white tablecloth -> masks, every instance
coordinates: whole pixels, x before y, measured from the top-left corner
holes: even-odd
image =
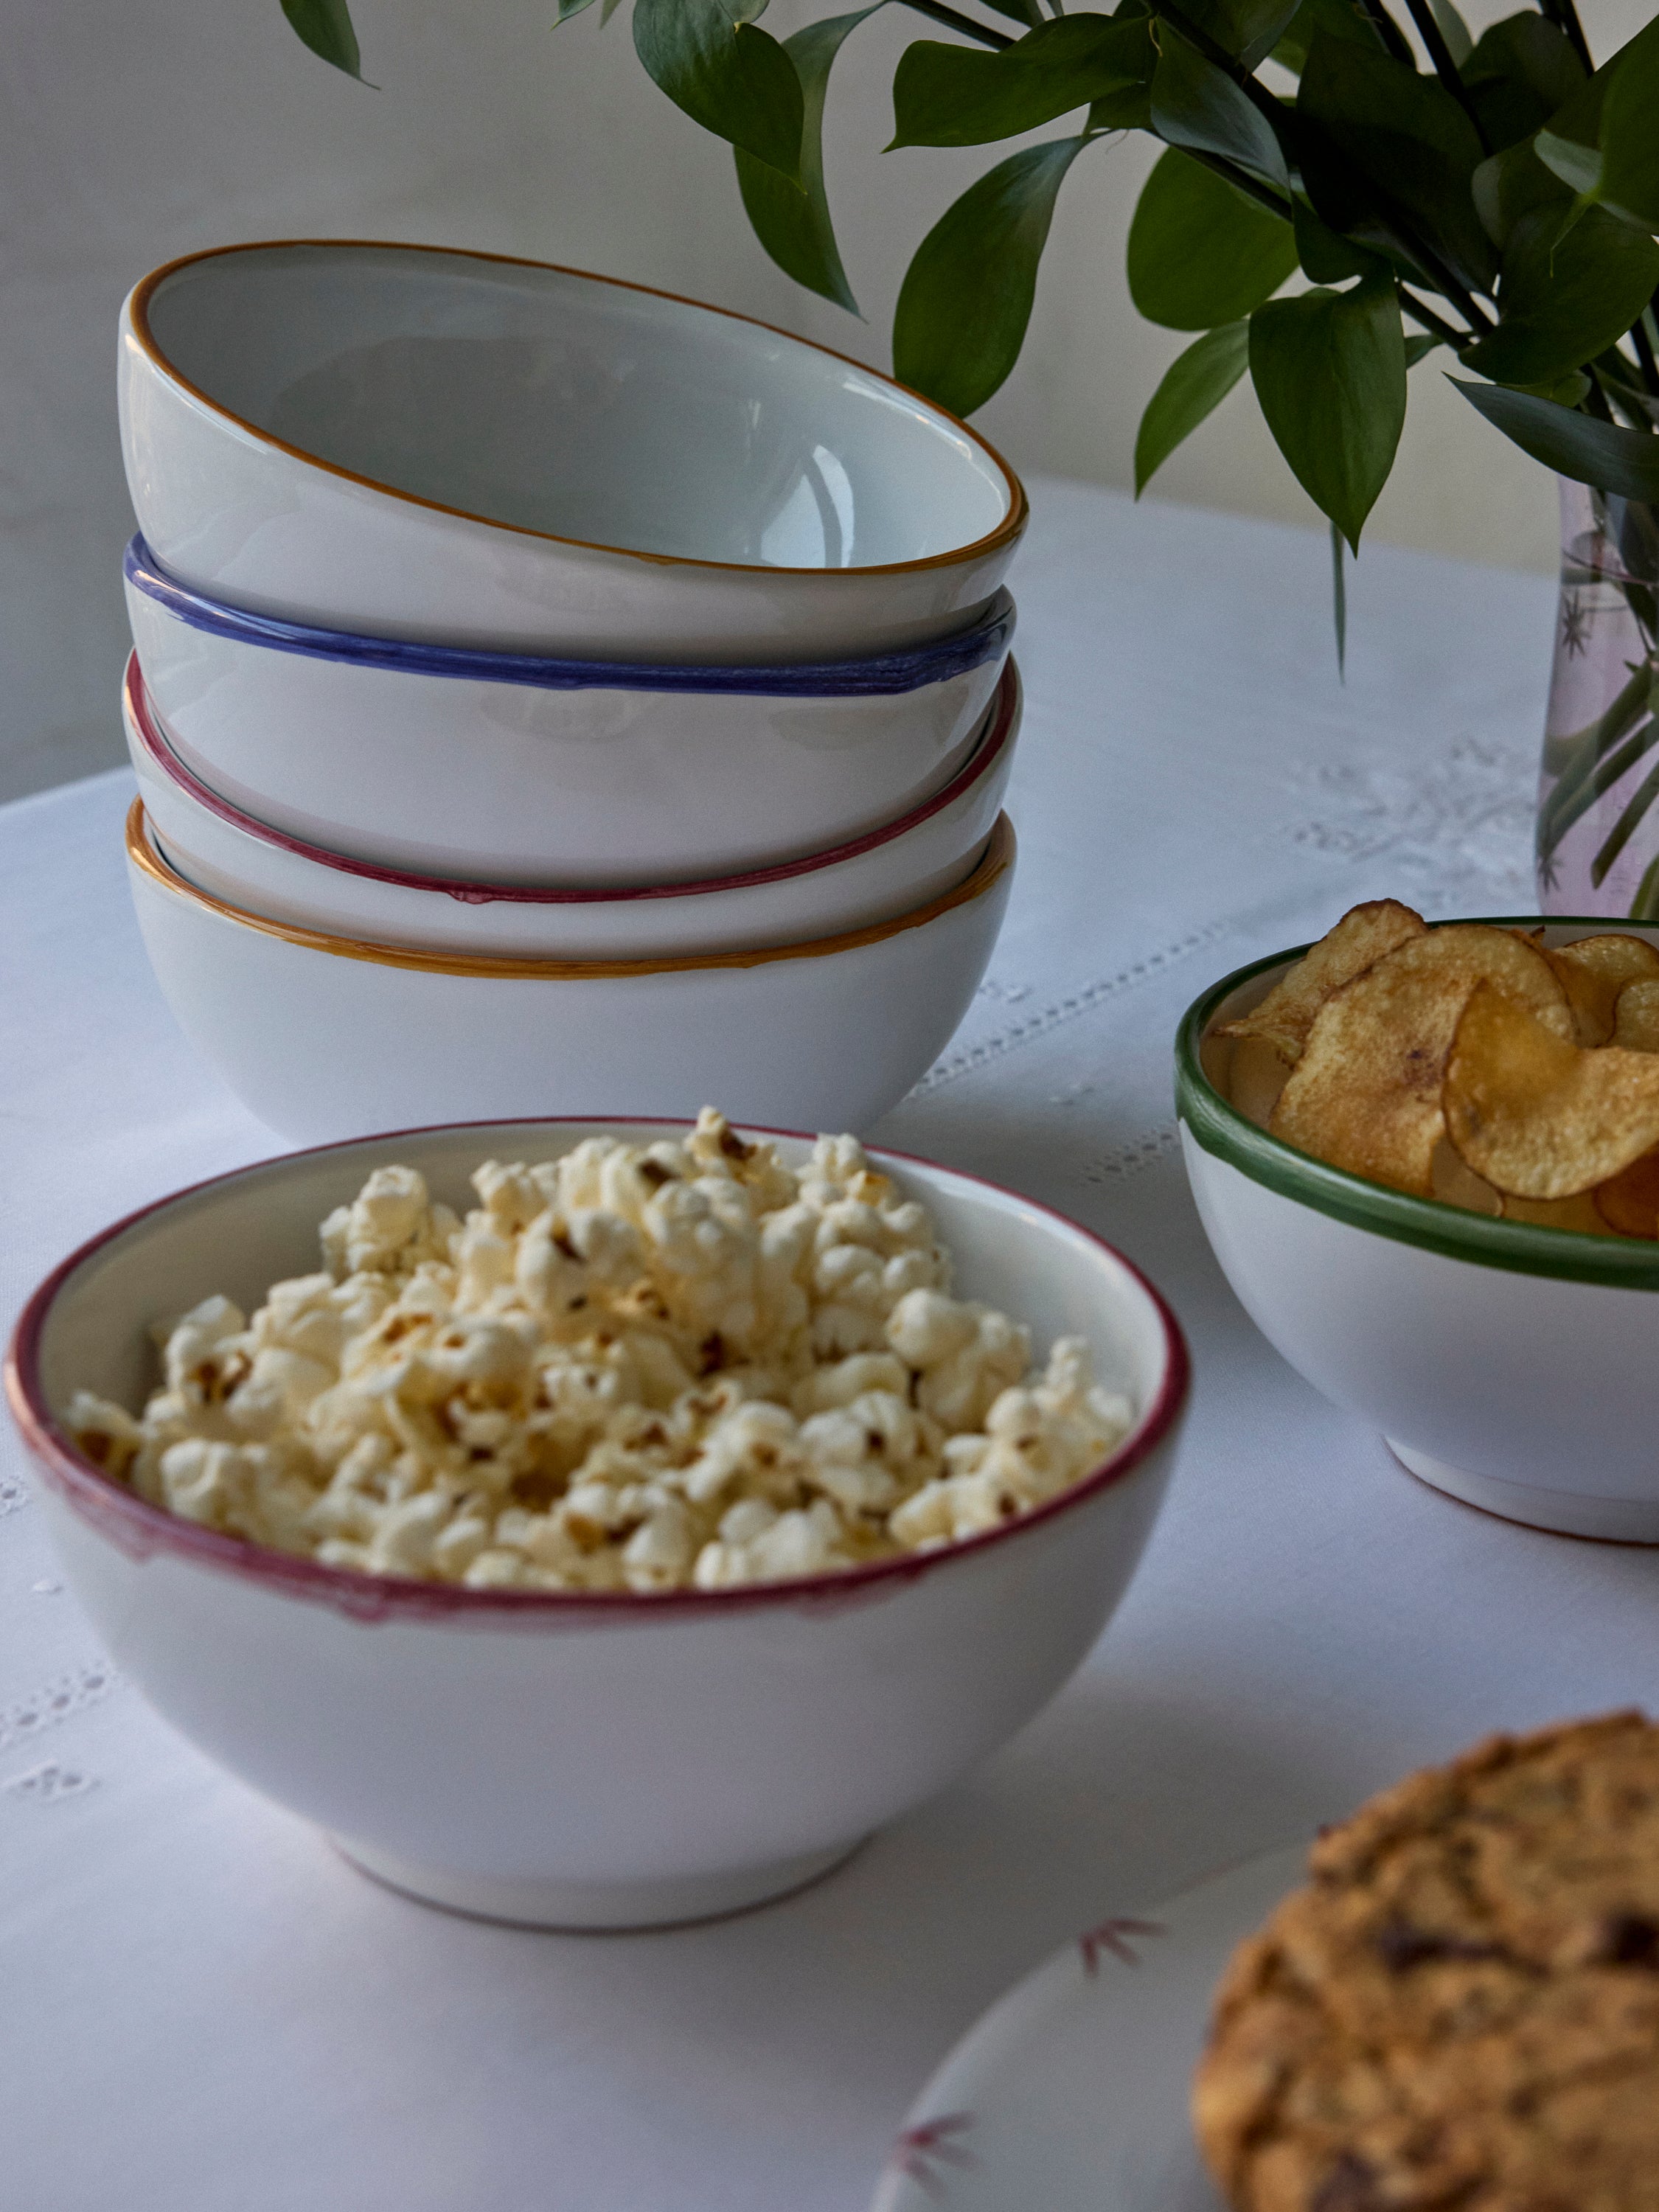
[[[860,2212],[906,2105],[949,2045],[1007,1984],[1076,1929],[1144,1905],[1211,1867],[1304,1833],[1391,1776],[1490,1729],[1659,1695],[1659,1553],[1555,1540],[1479,1516],[1420,1487],[1279,1363],[1233,1304],[1204,1247],[1174,1152],[1169,1043],[1181,1007],[1224,969],[1320,930],[1353,900],[1391,891],[1437,913],[1527,910],[1530,798],[1548,659],[1553,592],[1537,580],[1373,548],[1353,574],[1347,685],[1334,672],[1323,537],[1046,483],[1017,578],[1030,707],[1010,804],[1021,833],[1020,876],[992,975],[952,1048],[878,1136],[1024,1188],[1116,1239],[1172,1297],[1196,1354],[1196,1407],[1181,1471],[1140,1574],[1097,1652],[1054,1705],[985,1769],[882,1837],[817,1890],[749,1917],[701,1929],[617,1939],[527,1935],[446,1917],[371,1887],[297,1821],[218,1773],[116,1679],[58,1577],[10,1433],[0,1441],[0,2202],[26,2212]],[[113,775],[0,811],[4,1319],[63,1251],[133,1204],[278,1148],[193,1058],[152,986],[126,899],[118,834],[131,786]]]

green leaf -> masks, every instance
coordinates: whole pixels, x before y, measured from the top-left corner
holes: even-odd
[[[622,3],[622,0],[602,0],[600,19],[602,29],[609,22],[618,6]]]
[[[1579,144],[1573,139],[1560,137],[1547,128],[1537,132],[1533,146],[1538,158],[1559,181],[1578,195],[1594,198],[1599,187],[1601,175],[1601,155],[1597,149]]]
[[[1467,24],[1452,0],[1431,0],[1432,15],[1453,62],[1461,70],[1473,52],[1474,42]]]
[[[1444,342],[1431,333],[1424,332],[1407,335],[1405,338],[1404,352],[1406,366],[1408,371],[1414,367],[1431,351]]]
[[[1540,161],[1530,142],[1509,147],[1482,162],[1474,171],[1471,185],[1473,202],[1486,234],[1500,248],[1504,247],[1520,219],[1536,208],[1553,206],[1564,219],[1572,205],[1573,195],[1557,175]]]
[[[1443,85],[1385,56],[1321,33],[1315,38],[1300,81],[1297,114],[1313,128],[1304,148],[1303,178],[1316,210],[1331,228],[1367,244],[1384,245],[1389,226],[1376,227],[1376,203],[1354,192],[1342,169],[1357,170],[1376,194],[1405,212],[1415,231],[1464,284],[1484,289],[1496,275],[1497,256],[1472,204],[1470,179],[1485,155],[1469,118]]]
[[[1060,184],[1085,138],[1079,137],[1023,150],[1006,158],[970,186],[925,237],[908,270],[896,303],[893,337],[895,374],[902,380],[959,415],[969,415],[992,396],[1012,371],[1023,343],[1034,297],[1036,275]]]
[[[1221,155],[1289,193],[1285,160],[1273,126],[1225,73],[1203,56],[1165,22],[1160,27],[1161,51],[1152,81],[1151,100],[1152,128],[1167,143]]]
[[[1629,58],[1620,69],[1607,93],[1601,121],[1601,139],[1602,162],[1600,197],[1604,205],[1647,230],[1659,232],[1659,43],[1638,39],[1626,52]]]
[[[896,131],[890,146],[980,144],[1025,132],[1094,100],[1150,82],[1156,57],[1146,18],[1118,21],[1097,15],[1079,15],[1048,21],[1014,45],[994,52],[926,40],[909,46],[899,60],[892,85]]]
[[[1297,12],[1300,0],[1186,0],[1184,13],[1247,70],[1253,72],[1273,51]]]
[[[1339,236],[1321,221],[1304,198],[1297,194],[1293,205],[1294,236],[1300,267],[1313,284],[1330,284],[1375,273],[1381,264],[1377,256]]]
[[[1239,319],[1208,331],[1182,352],[1166,372],[1142,416],[1134,451],[1134,489],[1137,500],[1150,479],[1176,447],[1211,413],[1243,376],[1248,362],[1249,335],[1248,323]]]
[[[1085,126],[1091,134],[1132,130],[1152,131],[1150,81],[1106,95],[1091,102]]]
[[[1491,143],[1499,150],[1526,140],[1562,107],[1586,82],[1586,74],[1565,33],[1544,16],[1530,10],[1498,21],[1485,33],[1460,71]]]
[[[1461,356],[1463,366],[1498,382],[1536,386],[1558,380],[1613,343],[1635,322],[1659,283],[1659,245],[1597,207],[1589,209],[1564,237],[1558,210],[1547,206],[1534,210],[1518,222],[1504,253],[1498,294],[1499,326]]]
[[[777,41],[747,21],[734,20],[734,9],[721,0],[635,0],[632,23],[635,49],[648,74],[679,107],[702,127],[744,150],[799,183],[804,114],[804,92],[793,63]]]
[[[360,48],[346,0],[282,0],[283,15],[303,43],[317,56],[358,82],[362,82]]]
[[[1374,52],[1382,49],[1380,35],[1363,9],[1350,0],[1304,0],[1273,52],[1273,59],[1292,73],[1299,75],[1316,33],[1322,29],[1333,37],[1351,40]]]
[[[874,0],[874,5],[853,13],[814,22],[782,41],[801,81],[804,101],[799,186],[740,148],[733,152],[743,204],[758,240],[776,264],[801,285],[856,314],[858,308],[842,263],[829,211],[823,177],[822,127],[830,72],[843,41],[853,29],[886,3]]]
[[[1549,120],[1547,130],[1539,131],[1534,142],[1539,158],[1577,192],[1591,198],[1601,198],[1602,166],[1598,149],[1602,145],[1606,108],[1615,84],[1628,72],[1646,92],[1646,102],[1651,112],[1651,80],[1656,56],[1659,56],[1659,18],[1656,18],[1599,69]]]
[[[1297,245],[1291,227],[1186,155],[1171,148],[1162,155],[1142,190],[1127,237],[1127,264],[1130,294],[1139,312],[1151,321],[1179,330],[1204,330],[1242,319],[1277,290],[1297,266]]]
[[[1450,378],[1451,381],[1481,414],[1528,454],[1559,474],[1626,499],[1651,502],[1659,498],[1659,437],[1608,424],[1534,394]]]
[[[1381,274],[1341,293],[1322,288],[1258,308],[1249,323],[1249,367],[1257,397],[1275,441],[1305,490],[1356,550],[1361,528],[1389,473],[1404,422],[1407,392],[1403,334],[1392,278]]]
[[[1346,592],[1345,568],[1345,547],[1342,533],[1334,520],[1329,530],[1333,568],[1333,610],[1339,677],[1345,681],[1346,673]]]

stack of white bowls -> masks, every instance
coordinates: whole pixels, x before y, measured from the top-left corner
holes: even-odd
[[[1014,842],[1001,806],[1020,715],[1005,573],[1026,518],[1023,490],[1001,459],[963,424],[863,366],[753,322],[665,295],[544,264],[422,247],[322,241],[238,246],[172,263],[140,283],[123,308],[119,378],[124,450],[139,526],[125,562],[134,641],[123,703],[141,793],[127,831],[134,900],[155,972],[185,1032],[259,1116],[300,1140],[416,1123],[541,1114],[687,1113],[711,1097],[751,1123],[860,1128],[896,1103],[942,1048],[984,973],[1010,888]]]

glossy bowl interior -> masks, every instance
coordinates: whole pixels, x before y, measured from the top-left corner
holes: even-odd
[[[185,584],[260,615],[407,640],[659,663],[814,660],[902,649],[971,622],[1000,587],[1027,515],[1018,478],[973,430],[872,370],[767,327],[680,299],[554,266],[424,246],[332,240],[232,246],[172,263],[140,283],[122,310],[118,380],[124,456],[140,529],[159,560]]]
[[[884,567],[948,556],[992,535],[1011,520],[1017,495],[996,456],[959,422],[878,373],[748,319],[670,295],[558,267],[434,249],[342,241],[251,246],[191,258],[157,275],[143,299],[144,327],[157,357],[184,387],[286,451],[390,491],[500,525],[601,547],[722,564],[819,568]]]
[[[1429,1483],[1491,1511],[1563,1533],[1659,1541],[1659,1466],[1651,1443],[1659,1425],[1659,1373],[1649,1350],[1659,1311],[1659,1245],[1488,1217],[1382,1186],[1329,1165],[1267,1133],[1224,1097],[1226,1043],[1211,1032],[1256,1004],[1306,946],[1239,969],[1200,996],[1185,1015],[1176,1044],[1176,1095],[1188,1175],[1212,1248],[1240,1301],[1275,1348],[1324,1395],[1382,1431],[1397,1458]],[[1498,917],[1506,927],[1543,927],[1549,944],[1615,929],[1659,939],[1659,926],[1580,918]]]
[[[595,1113],[621,1093],[650,1113],[689,1115],[718,1096],[738,1118],[782,1126],[864,1129],[900,1101],[947,1043],[987,970],[1012,885],[1015,849],[1012,827],[1001,817],[973,873],[950,891],[891,921],[842,935],[748,951],[623,960],[521,958],[427,951],[297,927],[235,907],[190,886],[158,853],[137,801],[128,817],[129,881],[151,966],[179,1026],[222,1079],[265,1124],[294,1142],[326,1141],[410,1121]]]
[[[1008,661],[976,746],[948,783],[897,819],[834,849],[730,878],[626,888],[468,882],[414,875],[319,848],[252,819],[213,792],[174,755],[150,714],[136,654],[130,661],[124,696],[124,724],[146,811],[167,862],[196,887],[270,919],[417,948],[525,957],[615,958],[755,949],[860,928],[894,918],[955,887],[974,867],[997,820],[1011,768],[1022,707],[1018,670]]]
[[[544,1159],[600,1130],[636,1139],[662,1134],[662,1124],[535,1122],[417,1130],[267,1162],[165,1199],[93,1239],[40,1287],[19,1322],[7,1375],[11,1405],[42,1474],[43,1498],[68,1574],[117,1661],[167,1717],[207,1752],[277,1801],[333,1832],[363,1865],[428,1899],[503,1917],[583,1925],[635,1924],[730,1909],[796,1885],[985,1755],[1045,1703],[1086,1652],[1132,1575],[1160,1498],[1187,1391],[1187,1360],[1178,1327],[1144,1278],[1091,1233],[1012,1193],[905,1157],[874,1156],[929,1208],[957,1259],[959,1285],[1030,1322],[1040,1346],[1069,1332],[1089,1339],[1102,1380],[1133,1395],[1138,1426],[1103,1466],[1038,1511],[971,1541],[802,1583],[646,1595],[490,1593],[362,1576],[282,1556],[173,1518],[109,1480],[73,1448],[60,1423],[76,1387],[138,1404],[154,1376],[149,1322],[218,1289],[251,1310],[270,1281],[316,1267],[316,1224],[381,1163],[417,1166],[439,1197],[465,1206],[467,1172],[483,1158]],[[811,1139],[782,1138],[785,1158],[799,1159]]]

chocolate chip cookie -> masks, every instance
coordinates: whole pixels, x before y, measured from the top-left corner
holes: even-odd
[[[1234,1956],[1217,1992],[1210,2042],[1193,2087],[1194,2129],[1212,2171],[1235,2212],[1659,2212],[1659,1727],[1632,1711],[1482,1743],[1449,1767],[1412,1776],[1319,1839],[1310,1856],[1310,1878]]]

